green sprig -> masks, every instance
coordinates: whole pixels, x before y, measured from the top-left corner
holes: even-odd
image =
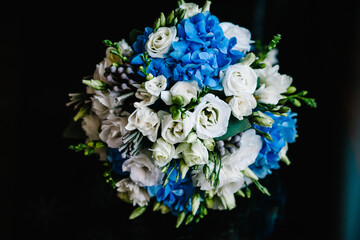
[[[105,143],[101,141],[91,141],[86,144],[84,143],[80,143],[77,145],[71,145],[70,144],[69,149],[74,150],[77,152],[82,151],[84,151],[84,155],[88,156],[89,155],[93,154],[97,149],[105,147]]]
[[[264,61],[264,60],[267,56],[269,52],[275,48],[280,41],[281,39],[281,34],[276,34],[278,35],[275,35],[268,45],[265,48],[265,50],[259,53],[258,54],[258,59],[255,60],[251,65],[252,68],[257,69],[266,67],[266,64],[262,62]]]
[[[307,105],[313,108],[317,108],[317,104],[315,98],[311,98],[305,97],[308,93],[308,91],[304,90],[294,94],[292,94],[290,93],[294,93],[296,90],[296,88],[292,86],[290,87],[289,87],[287,92],[283,95],[286,99],[287,101],[291,102],[294,106],[299,107],[301,106],[301,101],[305,103]],[[287,94],[291,94],[292,95],[285,95]]]
[[[119,56],[122,61],[125,62],[128,60],[127,57],[122,55],[121,52],[119,44],[117,42],[113,42],[109,40],[103,40],[103,43],[108,47],[112,47],[115,49],[111,49],[110,52],[111,53],[115,55]]]

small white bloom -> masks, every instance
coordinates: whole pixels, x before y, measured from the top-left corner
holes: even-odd
[[[202,10],[197,4],[193,3],[189,2],[191,3],[184,3],[186,2],[182,3],[179,7],[181,9],[186,10],[185,13],[184,19],[190,18],[195,15],[201,12],[202,12]]]
[[[157,134],[160,124],[160,119],[156,112],[153,110],[145,106],[140,105],[139,103],[135,103],[136,110],[130,115],[128,119],[128,123],[125,127],[126,130],[130,131],[136,129],[137,129],[145,136],[147,136],[150,141],[155,142],[157,138]]]
[[[176,154],[182,153],[182,157],[183,157],[185,163],[190,167],[196,165],[207,164],[208,162],[208,152],[206,148],[203,144],[198,138],[197,140],[191,143],[180,143],[176,149]]]
[[[148,40],[145,45],[145,48],[151,57],[156,58],[164,58],[167,53],[169,50],[173,41],[177,41],[177,32],[176,27],[160,27],[155,33],[151,33],[149,36]]]
[[[187,82],[179,81],[178,81],[171,87],[170,91],[165,91],[161,92],[161,99],[168,105],[172,105],[172,98],[175,96],[181,96],[183,99],[183,105],[185,106],[191,102],[192,98],[198,99],[197,98],[197,92],[200,91],[200,90],[196,81]]]
[[[95,140],[99,140],[99,133],[100,121],[99,117],[95,114],[94,113],[90,113],[90,114],[85,115],[82,122],[82,128],[90,141]]]
[[[235,37],[237,41],[236,45],[232,48],[235,50],[241,51],[242,52],[246,52],[250,51],[251,46],[250,44],[255,42],[251,39],[251,34],[249,30],[229,22],[223,22],[219,24],[223,31],[226,38],[231,39],[229,38]]]
[[[131,115],[127,112],[122,112],[122,116],[118,117],[114,116],[110,119],[102,121],[101,131],[99,135],[100,139],[106,143],[109,147],[113,148],[117,148],[121,146],[123,142],[122,139],[123,136],[129,132],[125,129],[125,127],[128,122],[128,116]]]
[[[281,95],[282,93],[286,92],[287,88],[291,85],[292,81],[292,77],[284,74],[282,75],[278,72],[279,68],[279,65],[272,66],[266,66],[265,68],[256,70],[256,73],[260,79],[260,84],[261,82],[260,88],[256,90],[255,94],[258,98],[259,102],[267,104],[277,104],[279,100],[283,98]]]
[[[194,120],[191,112],[187,112],[186,114],[187,114],[186,118],[182,119],[181,117],[175,120],[172,117],[172,115],[162,111],[158,113],[161,115],[161,136],[168,142],[172,144],[174,144],[185,141],[186,138],[192,129],[194,125]]]
[[[150,93],[144,88],[142,88],[140,84],[134,84],[135,87],[137,87],[137,90],[135,94],[136,97],[141,100],[143,100],[138,103],[142,106],[148,106],[154,104],[158,98],[157,96],[153,95]]]
[[[262,141],[260,135],[256,135],[256,131],[253,129],[249,129],[242,134],[240,141],[240,148],[237,148],[233,154],[228,153],[223,157],[223,161],[226,162],[230,165],[235,169],[239,171],[243,170],[255,162],[256,158],[258,155],[261,149],[262,145]]]
[[[155,165],[159,166],[157,167],[162,167],[169,163],[175,154],[175,149],[174,145],[167,142],[162,138],[158,138],[151,148],[150,151],[152,151],[152,158],[154,161]]]
[[[151,154],[147,151],[143,150],[141,152],[127,160],[123,163],[122,168],[123,171],[129,171],[131,180],[140,186],[150,186],[157,185],[161,184],[164,173],[161,173],[161,169],[154,164],[149,156]]]
[[[145,188],[141,187],[140,187],[136,184],[129,178],[125,178],[118,182],[116,184],[118,195],[118,197],[126,202],[131,203],[134,205],[132,206],[138,205],[142,207],[147,206],[150,200],[150,197],[148,193]]]
[[[116,95],[114,95],[109,91],[102,91],[96,90],[95,93],[91,99],[92,101],[92,109],[95,113],[100,119],[101,120],[107,119],[110,114],[114,112],[114,110],[118,103],[116,97]]]
[[[216,96],[212,94],[206,94],[201,100],[200,104],[196,106],[194,110],[195,124],[196,131],[199,138],[202,139],[213,138],[221,136],[225,134],[227,130],[229,120],[231,113],[231,109],[229,105]]]
[[[255,91],[257,84],[257,76],[254,70],[250,66],[239,63],[238,64],[230,65],[227,69],[220,71],[220,77],[224,90],[225,96],[233,96],[231,95],[239,96],[243,94],[243,93],[247,93],[251,94]]]
[[[275,48],[271,50],[267,55],[263,62],[267,64],[269,66],[275,66],[273,65],[278,64],[278,61],[277,57],[278,53],[279,52],[277,48]]]
[[[167,86],[167,79],[162,75],[155,77],[150,80],[145,82],[145,89],[152,95],[159,97],[161,92],[165,90]]]
[[[240,120],[242,120],[244,116],[247,116],[251,114],[253,109],[257,106],[257,104],[256,100],[252,94],[244,93],[240,96],[233,96],[229,102],[229,106],[231,107],[233,116],[239,119]]]

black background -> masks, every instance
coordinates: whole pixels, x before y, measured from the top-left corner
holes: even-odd
[[[132,28],[142,29],[152,24],[161,11],[167,13],[176,7],[176,1],[130,1],[94,2],[66,4],[59,2],[27,6],[15,6],[1,9],[1,66],[2,72],[0,101],[1,111],[2,154],[1,159],[1,197],[4,202],[1,206],[3,234],[10,233],[14,238],[36,236],[41,239],[188,239],[311,239],[342,239],[342,209],[341,205],[343,182],[343,155],[354,121],[353,115],[359,108],[354,99],[359,90],[356,86],[356,72],[359,65],[359,4],[354,1],[287,1],[283,0],[233,1],[213,1],[210,11],[222,21],[229,21],[252,30],[252,39],[261,39],[265,43],[269,42],[274,34],[280,33],[283,37],[279,45],[280,72],[292,76],[296,87],[308,90],[310,95],[317,98],[318,108],[312,109],[306,106],[293,110],[298,112],[298,141],[290,146],[288,155],[292,163],[289,167],[284,166],[265,182],[274,193],[272,198],[255,194],[253,204],[246,200],[237,200],[238,208],[230,212],[212,212],[198,224],[174,229],[176,219],[172,216],[148,211],[139,219],[132,221],[126,220],[133,208],[118,199],[104,182],[102,166],[95,157],[88,158],[69,150],[68,146],[80,141],[62,138],[62,133],[73,115],[71,109],[66,108],[67,93],[83,91],[84,87],[81,83],[82,77],[93,73],[95,66],[104,57],[105,49],[102,39],[119,40],[127,37]],[[268,224],[269,212],[278,212],[276,221]],[[249,204],[255,209],[249,217],[246,208]],[[280,186],[279,195],[276,186]]]

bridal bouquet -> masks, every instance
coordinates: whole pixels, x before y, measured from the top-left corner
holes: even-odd
[[[133,30],[130,34],[131,46],[124,39],[118,42],[104,40],[107,55],[96,67],[94,74],[82,80],[86,87],[86,93],[71,93],[69,105],[73,105],[77,112],[73,121],[80,121],[87,138],[84,143],[70,146],[72,150],[83,151],[85,155],[98,153],[105,166],[104,178],[117,192],[119,198],[136,206],[129,219],[138,218],[151,204],[153,211],[170,212],[177,217],[176,227],[194,221],[198,222],[208,213],[208,209],[230,210],[236,207],[236,196],[251,197],[250,184],[265,194],[270,195],[269,191],[259,182],[274,170],[280,168],[280,161],[291,164],[286,155],[288,144],[296,141],[296,115],[287,104],[298,107],[303,103],[316,108],[315,99],[306,97],[307,91],[297,91],[290,76],[280,73],[276,57],[277,51],[276,46],[282,37],[276,34],[267,47],[253,41],[249,30],[229,22],[222,22],[210,12],[210,1],[206,1],[203,7],[180,0],[176,9],[166,15],[161,13],[151,27],[146,27],[144,31]]]

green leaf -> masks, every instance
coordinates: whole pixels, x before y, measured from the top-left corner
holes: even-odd
[[[242,119],[244,120],[239,120],[236,118],[232,116],[231,115],[229,122],[227,130],[227,132],[223,135],[219,137],[215,138],[215,140],[224,140],[235,135],[248,129],[251,128],[251,125],[248,119],[246,118]]]

